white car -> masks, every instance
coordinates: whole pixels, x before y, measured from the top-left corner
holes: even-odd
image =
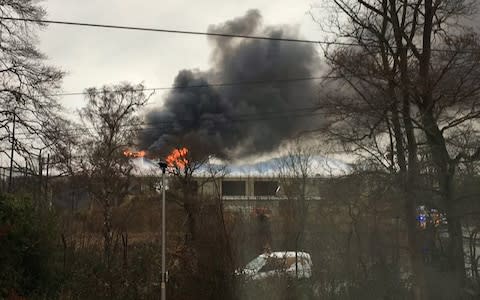
[[[243,275],[247,278],[253,280],[257,280],[285,275],[292,278],[303,279],[309,279],[312,275],[312,261],[309,253],[304,252],[284,251],[279,251],[277,252],[263,253],[248,263],[243,269],[236,272],[237,275]]]

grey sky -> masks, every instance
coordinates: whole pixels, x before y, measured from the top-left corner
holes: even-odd
[[[105,29],[52,25],[40,33],[40,48],[49,58],[49,62],[68,72],[63,85],[64,92],[79,92],[89,87],[128,81],[135,83],[143,82],[147,87],[155,87],[170,86],[178,71],[185,68],[192,69],[196,68],[206,70],[209,66],[209,57],[210,49],[205,36],[197,36]],[[312,2],[311,0],[258,0],[228,1],[213,0],[203,1],[106,0],[50,0],[43,2],[48,14],[47,19],[135,26],[200,31],[206,31],[209,24],[216,24],[243,15],[248,9],[255,8],[259,9],[263,17],[264,24],[297,24],[303,36],[309,39],[321,39],[321,31],[307,13]],[[83,96],[70,96],[62,98],[62,103],[69,111],[81,107],[84,103]],[[150,101],[159,103],[162,94],[158,93]]]

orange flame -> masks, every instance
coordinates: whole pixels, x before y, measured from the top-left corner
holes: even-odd
[[[126,150],[123,152],[124,156],[128,157],[137,158],[144,157],[146,155],[146,151],[143,150],[139,151],[134,151]]]
[[[187,158],[188,150],[188,149],[184,147],[182,148],[177,148],[172,151],[170,155],[167,156],[166,161],[167,165],[170,167],[176,167],[182,169],[186,167],[189,162]]]

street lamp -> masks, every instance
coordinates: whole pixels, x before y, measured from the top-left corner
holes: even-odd
[[[160,161],[158,164],[162,171],[162,264],[161,287],[161,300],[166,300],[166,283],[168,279],[166,270],[165,261],[165,243],[166,237],[165,239],[166,233],[166,222],[165,199],[165,189],[166,191],[165,176],[167,167],[167,163],[164,161]]]

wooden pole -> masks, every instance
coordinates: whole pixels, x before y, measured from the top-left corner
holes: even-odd
[[[14,111],[13,116],[13,124],[11,140],[11,147],[10,164],[9,175],[8,192],[12,192],[13,178],[13,161],[14,157],[15,137],[15,131],[16,119],[16,115]]]

